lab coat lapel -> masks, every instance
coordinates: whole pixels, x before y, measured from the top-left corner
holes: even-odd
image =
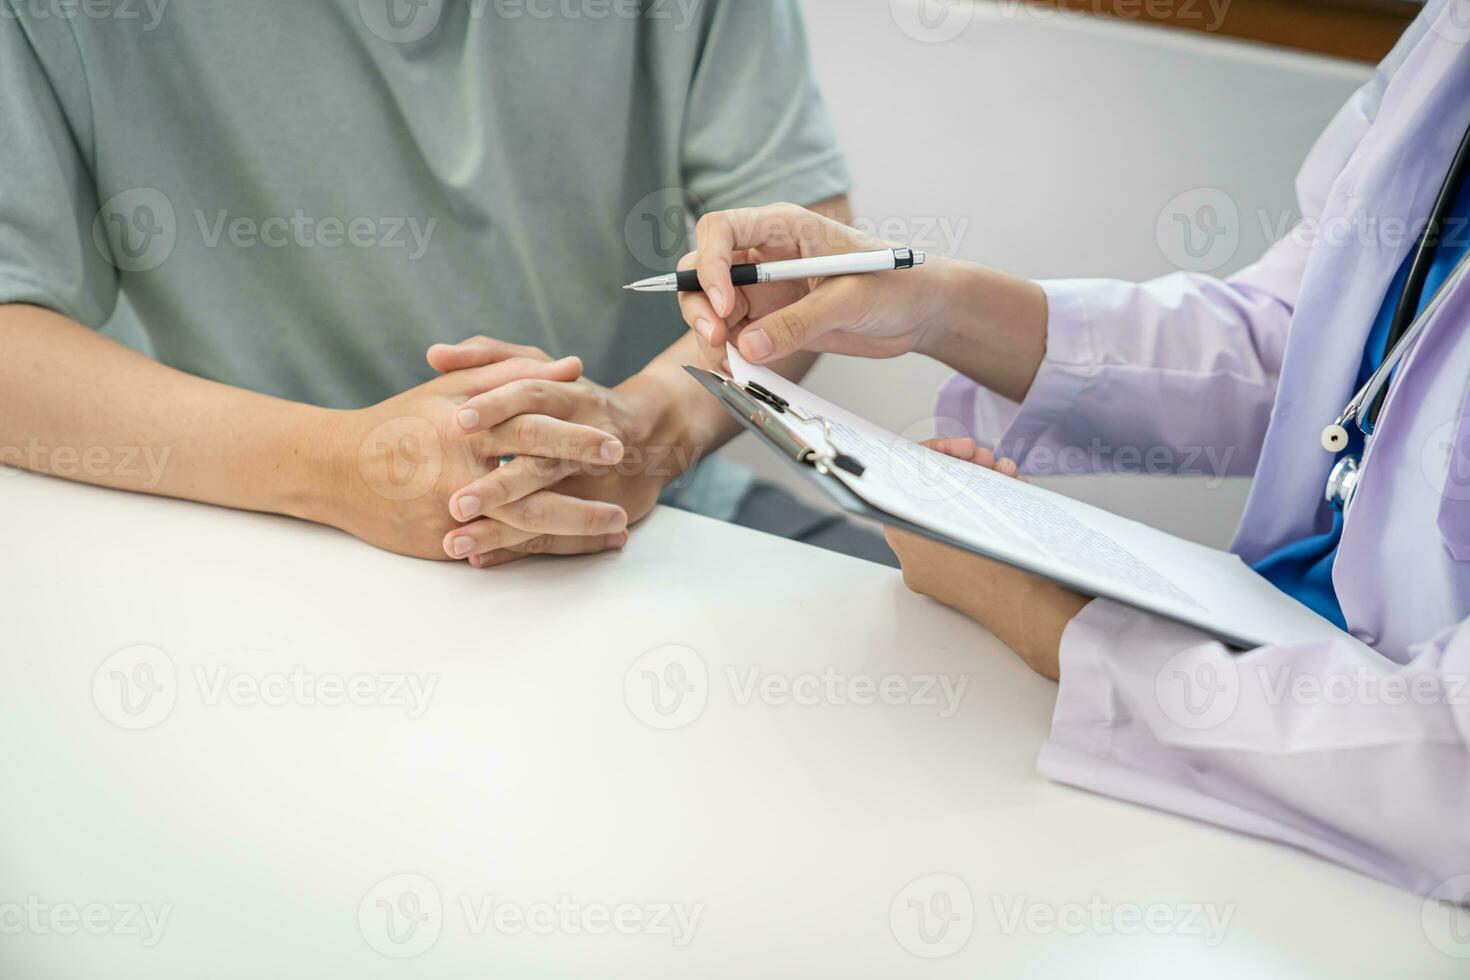
[[[1470,278],[1460,278],[1399,370],[1364,461],[1358,492],[1349,510],[1332,578],[1352,632],[1390,657],[1406,660],[1412,644],[1470,614],[1470,484],[1466,480],[1466,441],[1470,436],[1470,406],[1465,405],[1470,376]]]
[[[1250,562],[1292,541],[1326,529],[1332,518],[1321,505],[1323,488],[1334,458],[1320,448],[1319,434],[1353,394],[1367,338],[1393,277],[1432,206],[1455,147],[1470,117],[1470,59],[1466,45],[1451,43],[1433,29],[1424,34],[1386,88],[1376,118],[1332,185],[1319,225],[1298,229],[1315,240],[1308,260],[1286,350],[1275,408],[1266,434],[1258,474],[1233,548]],[[1329,181],[1331,175],[1302,173],[1302,181]]]

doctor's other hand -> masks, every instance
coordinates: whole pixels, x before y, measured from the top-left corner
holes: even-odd
[[[461,534],[475,541],[468,560],[477,568],[495,567],[533,554],[574,555],[621,548],[627,541],[627,529],[651,513],[666,485],[693,465],[697,452],[685,437],[682,415],[664,384],[638,374],[613,389],[580,377],[524,377],[470,398],[460,408],[455,419],[465,438],[523,424],[546,421],[608,433],[616,442],[617,452],[601,459],[580,459],[577,453],[524,454],[459,486],[449,497],[447,516],[473,524],[449,536],[452,543]],[[474,371],[501,353],[499,341],[476,338],[456,344],[435,346],[427,356],[432,367],[445,372]],[[577,506],[564,509],[568,520],[540,535],[525,537],[513,531],[525,526],[524,515],[539,516],[549,501],[569,501]],[[614,513],[622,514],[621,526],[602,520]]]
[[[1066,626],[1090,600],[1047,579],[920,537],[891,529],[885,535],[900,561],[906,586],[916,593],[935,599],[976,621],[1013,650],[1034,671],[1055,681],[1060,677],[1059,653],[1061,638]],[[972,439],[933,440],[924,444],[934,450],[1017,479],[1017,465],[1009,459],[997,460],[989,450],[978,447]]]
[[[679,270],[697,269],[703,292],[678,294],[683,317],[700,339],[702,357],[713,366],[723,361],[725,342],[732,341],[746,360],[764,365],[803,350],[887,359],[914,351],[936,358],[1006,397],[1019,402],[1030,388],[1045,351],[1047,308],[1045,294],[1037,284],[983,266],[930,255],[925,264],[909,270],[733,287],[731,266],[877,250],[905,245],[881,240],[795,205],[779,204],[766,207],[707,213],[697,224],[697,249],[679,262]]]
[[[562,545],[592,552],[624,538],[628,516],[618,505],[569,497],[548,490],[526,495],[516,501],[461,520],[451,513],[451,502],[463,488],[496,472],[503,457],[514,456],[548,468],[570,470],[579,464],[616,462],[622,455],[622,443],[607,430],[547,416],[520,415],[492,426],[465,429],[458,416],[475,398],[521,383],[569,384],[581,377],[582,363],[574,357],[553,362],[539,350],[486,341],[478,366],[449,373],[377,405],[362,410],[332,413],[324,437],[331,468],[329,502],[320,522],[340,528],[372,544],[400,554],[435,560],[463,560],[496,548],[522,545],[549,535],[575,535]]]

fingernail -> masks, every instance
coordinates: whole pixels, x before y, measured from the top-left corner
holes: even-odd
[[[473,539],[466,537],[458,537],[453,540],[452,544],[453,554],[457,557],[463,557],[467,555],[474,549],[475,545]]]
[[[757,329],[745,333],[742,337],[742,345],[747,356],[753,360],[760,361],[769,358],[773,353],[773,344],[765,331]]]
[[[697,334],[708,344],[712,344],[712,336],[713,326],[707,319],[701,318],[696,320],[694,327]]]
[[[621,457],[622,445],[618,441],[610,440],[605,442],[601,445],[599,453],[602,460],[609,463],[617,462]]]
[[[465,409],[458,413],[458,421],[462,428],[466,430],[471,430],[480,424],[481,417],[477,410],[469,409]]]
[[[707,295],[715,309],[716,312],[722,316],[726,316],[728,312],[725,303],[723,291],[716,287],[708,290]]]
[[[621,533],[626,530],[627,524],[627,520],[626,515],[620,513],[611,518],[607,525],[607,533],[615,535]]]
[[[477,496],[467,495],[459,498],[458,506],[461,520],[467,520],[479,515],[482,511],[482,502]]]

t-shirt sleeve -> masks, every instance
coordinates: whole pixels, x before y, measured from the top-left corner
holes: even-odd
[[[0,303],[25,303],[46,307],[94,329],[101,329],[115,307],[118,291],[117,269],[101,249],[108,247],[106,238],[94,243],[93,226],[99,210],[95,182],[80,149],[75,128],[11,0],[0,0],[6,8],[0,18],[0,156],[4,166],[0,170]]]
[[[849,192],[851,181],[835,132],[814,77],[801,16],[794,0],[717,0],[711,8],[689,95],[681,150],[686,184],[701,209],[710,211],[786,201],[807,206]]]

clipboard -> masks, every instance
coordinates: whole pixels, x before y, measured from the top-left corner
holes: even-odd
[[[844,452],[833,438],[831,423],[820,414],[804,414],[782,395],[754,381],[744,383],[712,371],[686,365],[686,371],[714,397],[731,416],[846,513],[934,541],[1051,580],[1088,597],[1110,599],[1194,629],[1202,630],[1236,650],[1248,650],[1268,643],[1327,638],[1357,640],[1267,583],[1260,600],[1281,624],[1279,637],[1235,629],[1220,623],[1205,622],[1114,591],[1100,589],[1085,579],[1055,568],[1043,568],[976,545],[892,513],[863,498],[838,475],[838,471],[860,478],[868,468],[860,457]],[[1197,548],[1222,556],[1226,554],[1181,541],[1182,546]],[[1252,578],[1260,578],[1240,562],[1239,569]],[[822,440],[811,437],[820,429]]]

